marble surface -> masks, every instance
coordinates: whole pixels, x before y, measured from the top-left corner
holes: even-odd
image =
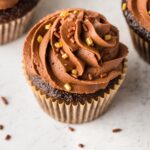
[[[77,130],[71,133],[68,129],[69,125],[57,122],[50,118],[41,110],[24,78],[21,63],[23,42],[25,38],[25,35],[16,41],[4,46],[0,46],[0,95],[8,98],[10,105],[6,106],[0,101],[0,124],[4,124],[6,130],[0,131],[0,149],[3,150],[58,150],[75,150],[82,149],[78,147],[79,142],[85,144],[85,150],[113,150],[111,149],[120,150],[146,150],[150,149],[150,121],[149,117],[150,113],[150,66],[149,66],[139,58],[132,45],[128,30],[120,9],[120,0],[74,0],[42,0],[33,23],[40,19],[43,16],[58,9],[70,7],[83,7],[101,12],[115,25],[120,29],[120,38],[122,42],[128,45],[130,51],[129,58],[129,69],[127,77],[122,87],[116,97],[108,112],[102,117],[93,122],[81,125],[72,125]],[[112,128],[123,128],[122,132],[116,134],[112,133]],[[12,135],[11,141],[5,141],[4,138],[7,133]]]

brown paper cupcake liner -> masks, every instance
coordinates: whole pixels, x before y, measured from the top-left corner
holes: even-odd
[[[149,42],[145,40],[132,29],[129,27],[130,32],[132,39],[134,45],[136,50],[141,58],[146,61],[146,62],[150,64],[150,42]]]
[[[46,113],[50,115],[53,118],[61,122],[75,124],[83,123],[91,121],[97,118],[105,113],[109,107],[112,102],[113,97],[114,97],[124,80],[127,72],[127,58],[124,62],[124,67],[123,72],[120,79],[119,79],[118,83],[114,85],[114,88],[110,89],[109,90],[109,91],[104,93],[103,97],[100,96],[95,99],[94,98],[89,101],[84,102],[84,104],[82,104],[79,102],[78,102],[75,104],[70,102],[69,104],[66,103],[61,100],[50,97],[43,93],[32,84],[32,82],[26,72],[25,73],[26,78],[34,93],[40,105]]]
[[[28,26],[31,19],[35,11],[35,8],[34,8],[24,16],[15,20],[9,21],[11,22],[4,23],[0,23],[0,45],[2,45],[10,42],[13,41],[18,38],[26,31],[27,27]]]

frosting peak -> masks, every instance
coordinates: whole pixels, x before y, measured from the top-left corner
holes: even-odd
[[[106,88],[110,81],[118,76],[122,73],[123,63],[122,63],[128,52],[127,48],[123,44],[119,43],[119,34],[117,28],[110,24],[103,15],[99,14],[99,13],[82,9],[67,9],[69,10],[60,11],[53,14],[49,15],[43,19],[36,25],[33,28],[29,33],[26,40],[24,48],[24,61],[26,65],[27,74],[39,76],[53,87],[60,90],[64,90],[73,93],[83,94],[88,93],[94,93],[101,89]]]
[[[0,0],[0,10],[10,8],[14,6],[19,0]]]

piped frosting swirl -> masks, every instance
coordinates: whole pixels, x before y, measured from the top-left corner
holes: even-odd
[[[20,0],[0,0],[0,10],[11,8]]]
[[[102,89],[106,88],[110,81],[118,76],[122,74],[123,64],[124,58],[126,57],[128,52],[127,47],[120,43],[119,42],[119,34],[117,28],[112,25],[108,22],[104,16],[96,12],[90,11],[83,9],[66,9],[68,10],[59,11],[53,14],[49,15],[43,19],[37,24],[32,28],[27,37],[24,47],[24,61],[27,73],[30,75],[36,75],[40,77],[45,81],[49,83],[52,87],[57,89],[67,91],[73,93],[83,94],[94,93]]]
[[[147,30],[150,32],[150,0],[127,0],[127,9],[132,13],[135,18],[139,23],[141,25]]]

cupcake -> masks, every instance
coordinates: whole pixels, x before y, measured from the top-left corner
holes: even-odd
[[[39,0],[0,0],[0,45],[5,44],[16,39],[22,35],[25,31],[33,15],[34,9],[35,11],[35,5],[36,7]]]
[[[26,77],[39,103],[46,113],[55,119],[62,122],[75,124],[87,122],[95,119],[104,113],[108,108],[112,101],[112,99],[117,92],[125,77],[127,69],[127,58],[128,50],[126,46],[119,42],[119,34],[117,28],[110,24],[104,16],[96,12],[83,9],[65,9],[67,10],[58,11],[45,17],[30,30],[25,41],[23,53],[23,64]]]
[[[126,19],[131,34],[132,40],[134,44],[135,48],[140,56],[144,60],[148,63],[150,64],[150,0],[123,0],[122,3],[122,7],[123,13]]]

